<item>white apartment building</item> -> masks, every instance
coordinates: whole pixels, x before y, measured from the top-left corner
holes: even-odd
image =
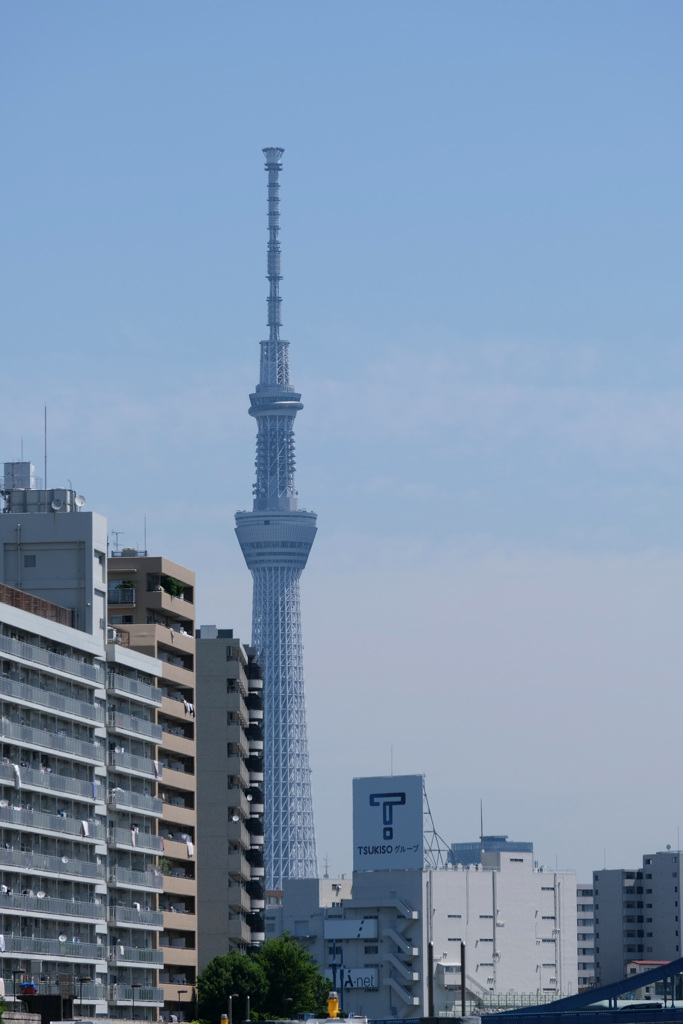
[[[352,879],[286,880],[282,908],[266,909],[266,937],[287,929],[309,950],[341,995],[345,1012],[377,1018],[426,1016],[429,1008],[428,946],[432,944],[434,1013],[459,1014],[461,1006],[461,950],[465,947],[465,991],[467,1007],[516,1006],[578,992],[576,882],[574,873],[535,867],[532,852],[501,850],[481,853],[480,862],[432,869],[423,854],[422,801],[411,794],[411,780],[418,779],[421,798],[422,778],[412,776],[353,781],[371,786],[354,793],[354,870]],[[392,870],[383,866],[398,854],[410,863]],[[365,864],[376,858],[379,869],[365,869]],[[415,856],[423,866],[411,866]]]
[[[592,883],[577,883],[577,947],[578,969],[578,983],[579,991],[595,986],[595,949],[594,920],[594,899]]]
[[[30,464],[12,464],[5,469],[5,514],[0,514],[0,747],[0,977],[8,1004],[24,999],[36,1013],[49,1006],[54,1020],[68,1015],[156,1020],[164,998],[156,979],[162,955],[157,948],[157,934],[164,924],[156,902],[163,883],[157,860],[162,844],[156,829],[163,806],[156,796],[156,748],[161,731],[153,719],[162,697],[154,684],[161,667],[156,660],[125,648],[123,636],[106,630],[106,520],[81,509],[83,502],[71,489],[37,490]]]

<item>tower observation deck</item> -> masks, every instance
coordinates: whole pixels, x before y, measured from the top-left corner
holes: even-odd
[[[264,682],[265,867],[267,888],[280,889],[284,879],[316,877],[318,870],[313,815],[305,707],[299,581],[316,534],[316,513],[298,510],[295,476],[294,418],[303,407],[289,377],[288,341],[280,339],[281,324],[279,214],[279,178],[283,149],[267,147],[264,151],[268,176],[268,340],[261,341],[260,378],[252,396],[249,412],[257,421],[256,476],[252,511],[236,512],[236,534],[246,562],[253,576],[252,645],[259,650]]]

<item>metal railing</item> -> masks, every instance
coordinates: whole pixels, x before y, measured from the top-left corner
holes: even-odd
[[[153,722],[129,715],[118,712],[109,712],[107,716],[107,725],[109,728],[116,729],[132,733],[156,743],[161,742],[162,736],[162,727]]]
[[[50,750],[57,750],[93,761],[99,764],[104,762],[104,748],[99,744],[92,743],[57,733],[24,725],[4,719],[0,719],[0,737],[7,740],[13,740],[17,742],[46,748]]]
[[[39,954],[45,956],[55,956],[94,960],[104,960],[106,956],[106,947],[95,943],[85,943],[55,939],[37,938],[15,935],[5,935],[5,952],[19,954]]]
[[[111,885],[132,886],[139,886],[155,891],[161,891],[163,888],[163,876],[160,870],[152,871],[142,871],[116,866],[110,869],[109,876],[109,880]]]
[[[108,958],[110,962],[114,963],[118,962],[141,963],[158,965],[163,964],[163,954],[162,950],[147,948],[140,948],[121,945],[116,945],[109,948]]]
[[[110,807],[121,809],[134,809],[143,812],[147,812],[159,816],[163,814],[163,804],[162,800],[156,797],[127,790],[117,788],[110,791],[107,798],[107,802]]]
[[[131,1002],[135,991],[135,1003],[142,1003],[149,1002],[163,1004],[164,1000],[164,992],[162,988],[146,987],[137,988],[133,990],[132,986],[128,986],[120,984],[115,984],[110,987],[110,1000],[113,1002]]]
[[[103,685],[105,681],[105,671],[103,666],[89,663],[14,639],[0,634],[0,650],[28,661],[47,666],[53,669],[81,677]]]
[[[160,911],[143,910],[130,907],[116,906],[110,906],[109,911],[109,922],[112,924],[125,924],[143,926],[163,927],[163,915]]]
[[[15,679],[7,675],[1,675],[3,696],[10,696],[45,707],[83,718],[101,725],[104,721],[104,711],[101,705],[92,704],[62,695]]]
[[[107,602],[111,605],[135,605],[136,601],[136,588],[132,587],[115,587],[108,590]]]
[[[161,766],[158,772],[152,759],[110,749],[107,753],[107,762],[109,766],[135,771],[153,778],[158,778],[161,774]]]
[[[112,828],[108,830],[108,841],[109,845],[124,845],[128,847],[144,851],[161,852],[163,849],[163,841],[161,837],[147,833],[137,832],[131,829]]]
[[[99,782],[95,780],[83,780],[51,772],[19,767],[20,778],[22,787],[33,787],[70,795],[78,796],[88,800],[99,800]],[[0,764],[0,780],[7,781],[16,785],[16,776],[13,764]]]
[[[47,872],[59,874],[101,879],[105,878],[105,866],[92,861],[78,860],[72,857],[65,856],[61,857],[23,851],[0,849],[0,865],[38,872]]]
[[[136,696],[148,700],[156,705],[160,706],[162,702],[162,694],[156,687],[139,680],[124,676],[118,673],[110,672],[106,684],[108,690],[115,691]]]
[[[105,836],[105,831],[103,826],[87,820],[79,820],[27,809],[10,807],[0,807],[0,823],[7,823],[17,825],[22,825],[34,830],[42,830],[97,840],[103,840]]]
[[[67,918],[102,920],[106,918],[106,907],[100,904],[78,901],[74,901],[46,896],[42,898],[17,894],[0,893],[0,910],[5,911],[11,910],[37,912]]]

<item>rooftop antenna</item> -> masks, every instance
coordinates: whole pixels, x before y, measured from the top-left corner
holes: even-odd
[[[326,853],[324,861],[324,878],[329,878],[329,864],[328,857],[327,853]]]
[[[44,407],[44,481],[43,485],[46,491],[48,486],[47,481],[47,404]]]
[[[145,513],[144,520],[144,547],[145,555],[147,555],[147,518]]]
[[[484,844],[484,836],[483,813],[483,800],[484,799],[480,798],[480,861],[483,862]]]
[[[114,551],[118,553],[119,547],[119,536],[125,532],[123,531],[118,531],[113,530],[111,531],[115,538],[115,542]]]
[[[393,770],[393,743],[390,747],[390,774],[393,778],[394,771]]]
[[[21,437],[20,449],[21,453],[21,459],[22,463],[24,461],[23,446],[23,437]]]

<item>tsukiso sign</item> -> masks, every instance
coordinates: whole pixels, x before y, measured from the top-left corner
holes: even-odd
[[[422,869],[424,865],[423,838],[423,777],[418,775],[353,779],[353,840],[354,848],[353,871],[399,869]]]

